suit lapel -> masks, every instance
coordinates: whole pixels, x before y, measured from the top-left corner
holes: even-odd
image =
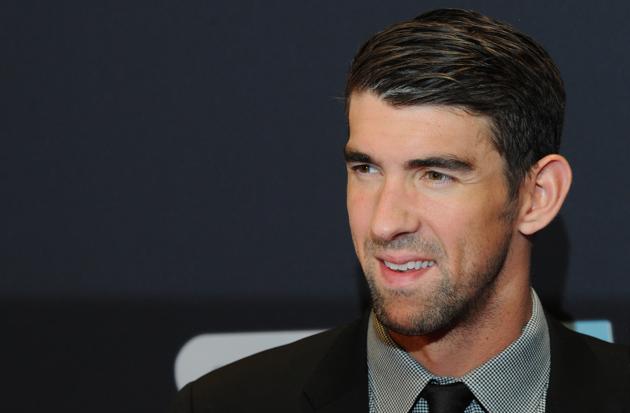
[[[359,412],[364,413],[368,411],[368,383],[366,337],[368,316],[364,316],[361,320],[354,323],[342,330],[327,353],[317,366],[304,388],[304,392],[313,412],[324,413],[346,413]]]

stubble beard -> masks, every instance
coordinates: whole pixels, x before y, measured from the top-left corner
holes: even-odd
[[[438,282],[430,290],[426,288],[410,290],[404,289],[383,289],[376,284],[377,267],[373,262],[364,269],[369,289],[371,293],[373,309],[378,320],[390,331],[409,336],[430,335],[450,330],[454,325],[463,323],[476,315],[488,300],[494,289],[497,279],[503,268],[508,254],[511,236],[511,232],[507,230],[495,251],[482,265],[468,270],[466,274],[460,274],[459,279],[468,281],[463,284],[455,284],[452,271],[438,258],[434,268],[440,272]],[[409,234],[385,244],[379,241],[366,240],[365,251],[369,253],[383,248],[394,249],[407,249],[411,246],[417,251],[432,252],[434,257],[445,257],[443,251],[436,243],[426,241]],[[415,308],[403,317],[394,316],[396,306],[402,302],[413,304]],[[463,263],[464,268],[469,267]]]

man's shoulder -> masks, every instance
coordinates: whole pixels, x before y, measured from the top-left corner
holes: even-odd
[[[263,351],[224,366],[213,371],[186,385],[178,394],[178,405],[217,406],[228,404],[233,407],[237,404],[246,404],[253,400],[282,404],[291,399],[297,401],[304,385],[323,360],[332,352],[332,348],[338,349],[341,343],[364,338],[365,329],[362,320],[356,321],[304,338],[295,342]],[[198,411],[187,407],[176,411]]]
[[[612,368],[620,368],[630,372],[630,347],[625,345],[612,343],[595,338],[590,336],[577,333],[573,334],[579,334],[583,340],[601,362]]]
[[[625,345],[612,343],[584,334],[576,332],[564,326],[560,326],[558,321],[553,319],[549,321],[552,328],[552,345],[554,340],[560,344],[574,347],[578,345],[583,346],[604,369],[609,372],[616,372],[630,374],[630,347]]]
[[[196,381],[198,385],[210,385],[236,381],[251,380],[257,381],[272,377],[279,380],[278,374],[292,372],[292,374],[305,373],[320,360],[341,332],[348,328],[347,324],[312,335],[291,343],[259,352],[219,368],[203,376]]]
[[[625,395],[629,403],[630,401],[630,346],[604,341],[597,338],[571,331],[571,334],[577,335],[588,348],[600,367],[599,371],[608,378],[605,380],[610,382],[610,388],[619,388],[619,392]]]
[[[575,409],[563,411],[599,411],[603,412],[614,411],[620,406],[626,406],[630,401],[630,348],[624,345],[609,343],[593,337],[572,331],[553,319],[548,320],[550,329],[551,349],[551,372],[549,393],[551,394],[550,411],[562,411],[569,403]],[[592,398],[593,393],[606,397],[600,398]],[[585,406],[589,406],[593,409],[588,410]]]

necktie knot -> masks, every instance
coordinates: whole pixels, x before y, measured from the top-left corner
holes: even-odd
[[[431,383],[427,384],[421,393],[420,396],[426,400],[429,406],[429,413],[463,413],[472,400],[473,395],[469,388],[462,382],[458,382],[450,384],[442,385]]]

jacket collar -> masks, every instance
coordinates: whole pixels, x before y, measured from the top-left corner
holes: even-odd
[[[366,337],[368,317],[366,312],[363,318],[341,329],[329,350],[317,366],[304,387],[304,392],[314,411],[320,413],[338,413],[367,412],[369,407]]]

